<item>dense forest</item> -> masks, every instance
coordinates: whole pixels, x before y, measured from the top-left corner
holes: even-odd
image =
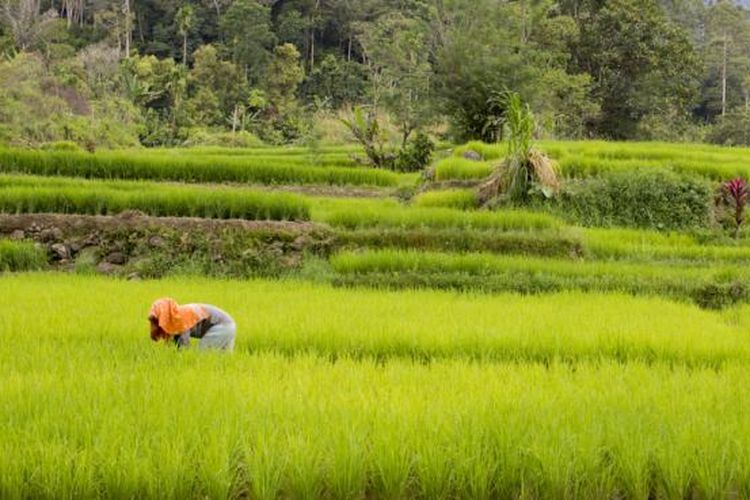
[[[405,144],[424,130],[439,138],[496,140],[502,131],[505,91],[518,92],[536,113],[540,136],[559,138],[592,138],[714,142],[722,144],[750,144],[750,13],[740,2],[689,0],[8,0],[0,1],[0,143],[35,146],[67,140],[88,148],[148,145],[287,143],[334,139],[341,122],[357,108],[373,110],[395,138]]]

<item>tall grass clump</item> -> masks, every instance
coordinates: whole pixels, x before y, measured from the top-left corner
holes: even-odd
[[[116,214],[125,210],[135,209],[154,216],[183,216],[227,219],[232,218],[256,220],[308,220],[310,215],[310,206],[304,197],[292,194],[267,192],[247,189],[207,188],[192,186],[163,185],[140,182],[110,182],[57,179],[0,176],[0,211],[7,213],[40,213],[44,212],[80,214]]]
[[[464,210],[473,209],[478,207],[479,200],[475,191],[471,189],[447,189],[449,190],[428,191],[418,194],[413,200],[413,204],[418,207],[437,207],[452,208]]]
[[[87,178],[149,180],[210,183],[233,182],[268,184],[316,184],[394,186],[399,183],[399,175],[392,172],[374,169],[334,166],[318,167],[296,160],[285,163],[283,158],[262,158],[258,159],[235,157],[190,156],[155,154],[148,152],[100,152],[95,154],[70,152],[45,152],[10,149],[0,149],[0,172],[52,176],[70,176]]]
[[[0,272],[8,272],[25,271],[43,269],[47,264],[47,258],[45,250],[36,246],[32,243],[12,241],[8,240],[0,239]]]

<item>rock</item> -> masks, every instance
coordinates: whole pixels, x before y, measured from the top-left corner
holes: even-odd
[[[113,252],[109,254],[105,257],[105,262],[116,265],[122,265],[126,263],[127,259],[125,255],[121,252]]]
[[[301,235],[296,238],[295,239],[290,245],[292,249],[300,251],[306,248],[308,244],[308,240],[305,236]]]
[[[482,159],[481,155],[477,152],[472,150],[466,150],[462,155],[463,158],[474,161],[481,161]]]
[[[166,246],[166,242],[164,238],[158,235],[152,235],[148,240],[148,244],[153,248],[163,248]]]
[[[98,273],[109,275],[116,274],[121,268],[121,266],[117,265],[107,262],[102,262],[95,267]]]
[[[59,228],[53,227],[55,228],[50,228],[44,229],[40,232],[39,237],[40,240],[45,243],[62,240],[63,236],[62,232]]]
[[[100,238],[98,234],[96,233],[91,233],[86,236],[80,243],[82,247],[96,246],[100,244]]]
[[[12,240],[16,240],[16,241],[25,239],[25,235],[26,236],[24,231],[20,229],[18,229],[13,231],[10,235],[10,239]]]
[[[142,211],[133,209],[129,209],[121,212],[117,214],[117,218],[125,220],[130,220],[139,218],[146,217],[146,213]]]
[[[65,261],[70,260],[71,256],[70,250],[65,244],[59,243],[55,243],[50,246],[50,250],[51,250],[55,259],[61,261]]]
[[[132,272],[134,273],[130,273],[127,277],[127,280],[132,281],[136,281],[141,279],[141,277],[139,273],[137,272]]]

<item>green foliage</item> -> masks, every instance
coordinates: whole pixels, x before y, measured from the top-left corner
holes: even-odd
[[[534,117],[527,103],[523,102],[519,94],[515,93],[507,93],[502,98],[505,110],[504,121],[507,131],[507,138],[508,154],[503,167],[508,170],[502,174],[508,178],[505,183],[507,193],[513,202],[523,202],[527,200],[533,180],[533,172],[530,162],[531,147],[535,125]]]
[[[372,166],[378,168],[391,168],[393,164],[395,157],[386,147],[386,140],[378,122],[377,116],[374,110],[365,111],[361,106],[353,109],[351,117],[341,119],[342,122],[349,130],[354,139],[363,147],[367,159]]]
[[[685,31],[670,22],[657,2],[646,0],[615,0],[593,6],[580,21],[580,38],[575,47],[575,59],[579,67],[589,73],[593,79],[593,94],[601,100],[601,115],[593,128],[601,136],[618,139],[635,137],[639,120],[650,114],[667,115],[687,109],[697,96],[700,66],[696,52]]]
[[[431,139],[425,133],[419,132],[400,149],[394,161],[394,170],[402,172],[414,172],[423,170],[430,162],[435,146]]]
[[[710,128],[706,138],[708,142],[728,146],[750,146],[750,111],[746,108],[740,108],[730,112],[726,115],[718,118],[717,123]]]
[[[255,0],[235,0],[221,16],[219,20],[219,29],[233,62],[244,70],[248,80],[252,84],[259,83],[270,58],[270,50],[275,44],[275,36],[271,29],[270,9]]]
[[[321,106],[333,109],[339,109],[362,101],[365,95],[366,74],[361,64],[338,57],[332,54],[327,54],[312,70],[302,85],[303,92],[309,100]]]
[[[138,134],[142,118],[132,104],[114,95],[92,99],[87,85],[77,77],[72,77],[70,83],[53,68],[49,68],[40,57],[30,54],[21,54],[12,59],[0,61],[0,143],[28,146],[36,146],[57,141],[71,141],[89,150],[95,147],[126,147],[138,144]]]
[[[47,264],[47,258],[45,250],[31,243],[25,242],[19,242],[0,239],[0,272],[16,272],[43,269]]]
[[[585,225],[608,226],[612,225],[637,227],[664,230],[697,228],[705,227],[710,223],[712,191],[706,182],[684,174],[680,174],[664,169],[640,169],[631,171],[613,172],[597,178],[568,183],[558,197],[554,209],[569,219]]]
[[[220,131],[216,132],[203,129],[198,129],[190,131],[186,146],[211,146],[219,148],[235,148],[239,149],[252,148],[257,148],[263,146],[263,142],[257,137],[251,133],[246,131],[230,132]]]

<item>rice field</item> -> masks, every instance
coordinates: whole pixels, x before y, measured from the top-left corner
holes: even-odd
[[[112,214],[135,209],[154,216],[306,221],[282,226],[321,230],[325,252],[299,250],[295,267],[274,273],[275,280],[228,280],[161,270],[165,279],[115,279],[93,274],[96,266],[57,265],[48,241],[33,242],[29,232],[0,240],[0,437],[0,498],[251,498],[462,498],[575,499],[750,498],[750,239],[742,232],[735,240],[712,226],[675,231],[577,226],[567,216],[538,208],[479,209],[475,188],[505,155],[505,146],[469,142],[433,164],[435,185],[420,185],[421,174],[400,174],[358,165],[354,146],[232,149],[210,147],[82,153],[0,149],[0,224],[9,213]],[[577,178],[631,169],[666,168],[713,181],[750,173],[750,150],[652,143],[544,142],[539,145],[558,161],[563,176]],[[238,321],[236,352],[221,354],[154,344],[148,339],[147,309],[154,299],[164,296],[219,305]],[[268,228],[269,251],[277,257],[306,237],[292,231],[280,246]],[[236,238],[232,255],[266,256]],[[481,162],[462,157],[469,150],[479,153]]]
[[[288,193],[278,193],[242,188],[210,188],[195,186],[168,185],[133,181],[94,181],[90,180],[28,176],[0,176],[0,212],[11,213],[41,213],[45,212],[75,214],[116,214],[126,210],[139,210],[154,216],[177,216],[277,220],[305,220],[309,218],[310,205],[303,197]]]
[[[453,295],[434,291],[412,292],[347,291],[294,282],[179,280],[128,282],[98,278],[39,274],[0,277],[0,325],[15,341],[0,343],[0,409],[4,417],[0,430],[0,494],[3,498],[26,497],[315,497],[338,498],[371,497],[552,498],[744,496],[750,492],[750,434],[748,428],[747,309],[713,313],[659,299],[639,299],[617,295],[557,294],[543,297]],[[239,326],[238,351],[232,356],[175,351],[149,342],[144,314],[153,297],[175,292],[179,301],[195,298],[221,304],[235,315]],[[23,311],[33,307],[35,329]]]
[[[558,161],[561,173],[567,177],[586,177],[598,175],[605,172],[629,170],[641,168],[670,168],[680,172],[697,175],[715,180],[723,180],[734,177],[750,178],[750,148],[730,148],[699,144],[635,143],[625,143],[598,141],[543,141],[537,146]],[[454,149],[454,156],[464,168],[467,176],[472,169],[478,169],[486,162],[501,159],[506,155],[506,146],[501,144],[487,144],[479,142],[471,142]],[[473,151],[479,154],[485,162],[464,163],[468,161],[460,157],[467,151]],[[453,174],[455,178],[460,178],[461,174]]]
[[[288,159],[284,156],[275,157],[199,155],[193,156],[156,154],[138,151],[122,152],[102,152],[94,154],[79,152],[47,152],[6,149],[0,149],[0,172],[38,175],[112,179],[193,182],[228,182],[270,184],[315,184],[393,186],[398,185],[402,178],[408,182],[414,176],[404,176],[384,170],[333,165],[311,168],[311,161],[294,157]]]

